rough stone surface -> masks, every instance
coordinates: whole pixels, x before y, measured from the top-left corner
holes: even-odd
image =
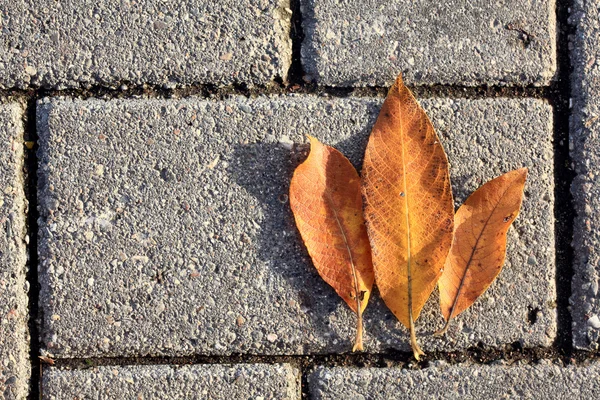
[[[22,170],[23,166],[23,139],[22,110],[20,106],[15,104],[0,105],[0,399],[21,399],[27,397],[30,374],[30,366],[28,357],[29,347],[27,288],[25,278],[26,259],[25,246],[25,220],[24,216],[25,204]]]
[[[267,365],[267,364],[214,365],[175,366],[157,365],[116,367],[106,366],[82,370],[64,370],[52,368],[45,371],[43,377],[43,393],[45,399],[81,399],[94,398],[111,399],[189,399],[196,398],[221,400],[246,399],[267,399],[300,400],[300,372],[297,368],[284,364]]]
[[[598,350],[600,345],[600,296],[599,292],[600,270],[600,177],[597,170],[600,163],[600,99],[598,95],[600,88],[600,65],[598,59],[600,55],[600,13],[597,2],[577,0],[574,4],[571,23],[577,23],[577,30],[572,39],[572,49],[571,53],[573,66],[572,82],[573,111],[571,119],[570,140],[571,155],[577,175],[573,182],[571,189],[577,214],[574,224],[574,238],[573,243],[575,259],[572,285],[571,310],[573,329],[573,345],[581,349]]]
[[[171,355],[248,353],[259,354],[299,354],[350,351],[356,319],[334,291],[318,277],[297,234],[286,197],[292,172],[304,156],[300,144],[308,133],[341,149],[358,167],[382,99],[287,96],[283,97],[234,98],[221,102],[196,99],[176,100],[77,100],[47,99],[38,106],[39,153],[40,257],[41,303],[44,308],[44,343],[48,351],[59,357]],[[445,339],[429,337],[443,323],[435,297],[430,300],[418,323],[424,350],[456,350],[479,344],[496,346],[517,341],[526,347],[551,345],[556,329],[554,276],[553,199],[551,109],[545,101],[530,99],[429,99],[423,101],[449,153],[457,205],[486,180],[523,165],[531,168],[523,209],[509,234],[508,257],[503,271],[487,293],[471,309],[456,319]],[[409,350],[407,333],[375,294],[365,313],[366,351]]]
[[[409,370],[397,368],[365,369],[339,368],[318,368],[309,378],[311,398],[316,400],[335,399],[377,400],[390,399],[413,399],[418,398],[439,399],[587,399],[597,398],[600,388],[600,365],[562,367],[545,362],[537,365],[505,366],[471,365],[440,365],[419,370]]]
[[[2,37],[0,44],[0,87],[15,87],[40,86],[53,88],[84,87],[94,85],[117,86],[146,83],[168,87],[200,83],[221,85],[242,82],[248,84],[266,84],[278,76],[285,80],[291,59],[290,20],[289,0],[236,1],[228,0],[187,0],[176,2],[168,2],[157,0],[90,0],[71,2],[48,0],[22,0],[0,3],[0,30]]]
[[[460,1],[456,0],[446,1],[417,0],[411,1],[381,0],[301,0],[305,38],[302,49],[302,62],[309,77],[324,85],[343,86],[389,86],[400,71],[404,72],[407,82],[413,84],[514,85],[546,85],[553,79],[556,68],[555,43],[555,0],[503,0],[491,2],[487,0]]]

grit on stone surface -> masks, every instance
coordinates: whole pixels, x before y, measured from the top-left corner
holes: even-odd
[[[250,99],[235,97],[226,101],[187,100],[81,100],[47,99],[38,105],[40,230],[39,235],[40,276],[46,350],[58,357],[121,356],[215,354],[301,354],[343,352],[351,350],[356,317],[316,272],[297,233],[287,199],[288,187],[292,172],[305,156],[305,146],[291,146],[311,134],[343,151],[358,168],[382,99],[278,96]],[[428,336],[443,325],[436,298],[430,300],[417,324],[424,350],[454,350],[482,344],[495,346],[518,341],[525,347],[551,345],[556,329],[554,274],[552,112],[547,102],[531,99],[429,99],[422,102],[437,127],[449,155],[457,205],[486,180],[523,165],[530,168],[523,209],[510,232],[507,262],[497,281],[473,307],[456,319],[444,339]],[[366,351],[409,350],[408,334],[375,294],[365,312]]]
[[[89,0],[73,2],[49,0],[20,0],[0,3],[0,25],[2,36],[0,43],[0,88],[39,86],[52,88],[85,87],[93,85],[107,85],[112,86],[150,84],[172,87],[199,83],[220,85],[241,82],[248,84],[266,84],[278,77],[285,79],[291,62],[290,17],[289,0],[186,0],[178,2],[168,2],[157,0]]]
[[[452,366],[441,364],[420,370],[409,370],[397,368],[372,368],[358,369],[338,367],[334,368],[319,368],[309,376],[310,397],[315,400],[336,399],[374,400],[393,399],[413,399],[417,398],[440,399],[586,399],[597,398],[600,391],[600,365],[562,367],[545,362],[537,365],[505,366],[471,365],[460,365]]]
[[[413,1],[379,0],[300,0],[305,37],[302,48],[302,63],[309,77],[324,85],[343,86],[388,86],[392,84],[399,70],[403,71],[409,84],[515,85],[548,85],[553,78],[556,68],[555,41],[555,0],[499,0],[445,1],[417,0]]]
[[[30,374],[29,354],[28,307],[27,288],[25,278],[26,261],[25,244],[25,200],[23,190],[23,141],[22,108],[16,104],[0,105],[0,399],[19,399],[27,397]]]
[[[571,53],[573,66],[572,85],[573,107],[570,143],[571,155],[577,175],[572,184],[572,193],[577,214],[574,224],[574,238],[573,243],[575,259],[572,286],[572,296],[570,300],[573,329],[573,345],[581,349],[598,350],[600,345],[600,296],[599,292],[600,268],[600,178],[598,171],[600,160],[600,101],[598,95],[600,88],[600,13],[597,1],[585,1],[577,0],[574,4],[571,22],[577,24],[578,28],[573,36]]]
[[[287,364],[277,364],[273,365],[261,364],[214,365],[175,366],[157,365],[116,367],[106,366],[81,370],[63,370],[56,368],[48,368],[43,375],[42,393],[46,399],[86,399],[91,398],[114,399],[192,399],[192,398],[233,400],[238,399],[267,399],[300,400],[300,370]]]

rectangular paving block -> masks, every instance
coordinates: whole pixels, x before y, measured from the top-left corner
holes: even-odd
[[[44,309],[44,341],[46,349],[57,357],[217,354],[306,354],[350,351],[356,316],[315,271],[296,230],[287,197],[291,173],[303,158],[302,144],[307,133],[341,149],[358,167],[382,99],[356,98],[322,98],[311,96],[276,96],[212,101],[193,98],[181,100],[89,100],[47,99],[38,106],[39,155],[39,244],[41,303]],[[483,182],[502,173],[525,165],[531,169],[523,209],[510,234],[506,265],[497,282],[472,308],[456,320],[445,339],[429,337],[443,322],[435,297],[428,303],[418,324],[425,350],[458,350],[482,343],[493,346],[519,341],[524,346],[549,346],[556,332],[554,277],[552,111],[546,102],[533,99],[428,99],[423,101],[448,150],[457,205]],[[409,350],[407,333],[375,294],[365,313],[366,351]]]
[[[390,86],[399,72],[403,72],[407,83],[416,85],[455,84],[471,86],[482,85],[549,85],[556,71],[555,27],[555,0],[502,0],[493,2],[486,0],[461,1],[457,0],[445,1],[416,0],[410,1],[384,0],[300,0],[305,38],[302,45],[302,64],[309,78],[322,85],[341,86]]]
[[[30,375],[27,286],[25,278],[26,268],[25,228],[25,212],[26,202],[24,194],[23,167],[23,130],[21,106],[16,104],[0,104],[0,399],[21,399],[27,396]]]
[[[309,377],[310,398],[317,400],[334,399],[367,399],[371,400],[428,398],[433,399],[587,399],[597,398],[600,390],[600,365],[596,363],[588,366],[575,366],[563,367],[546,362],[535,365],[503,366],[477,365],[448,365],[437,362],[436,366],[418,370],[409,370],[398,368],[318,368]]]
[[[572,320],[574,346],[579,349],[596,350],[600,349],[600,296],[599,292],[600,270],[600,177],[597,171],[600,163],[600,101],[598,94],[600,87],[600,28],[597,23],[600,16],[597,1],[575,1],[571,21],[577,28],[571,40],[571,56],[573,72],[571,77],[573,108],[570,124],[570,152],[576,174],[571,190],[577,215],[574,222],[574,233],[573,244],[575,260],[570,305]]]
[[[206,365],[178,366],[156,365],[134,366],[105,366],[81,370],[70,370],[55,368],[46,369],[43,374],[42,391],[44,399],[57,400],[98,398],[107,399],[189,399],[196,398],[221,400],[246,399],[267,399],[300,400],[300,372],[298,368],[285,364],[251,364],[221,365]]]
[[[94,85],[111,86],[150,84],[171,87],[201,83],[218,85],[244,83],[249,85],[266,84],[278,77],[285,80],[291,60],[290,17],[289,0],[224,0],[188,0],[173,2],[154,0],[102,0],[70,2],[47,0],[24,0],[0,3],[0,25],[2,36],[0,43],[0,88],[39,86],[50,88],[89,87]]]

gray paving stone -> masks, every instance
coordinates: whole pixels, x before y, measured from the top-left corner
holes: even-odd
[[[23,141],[22,108],[16,104],[0,105],[0,399],[23,399],[27,395],[30,375],[29,352],[28,307],[27,288],[25,278],[26,259],[25,238],[25,222],[24,213],[26,202],[23,190],[24,185],[22,172],[23,166]]]
[[[308,75],[322,85],[343,86],[390,86],[400,71],[404,72],[406,82],[411,84],[514,85],[548,85],[553,78],[556,68],[555,41],[555,0],[503,0],[491,2],[487,0],[460,1],[456,0],[439,2],[424,0],[403,1],[387,0],[345,1],[329,0],[301,0],[305,38],[302,48],[303,66]]]
[[[54,88],[135,85],[146,83],[168,87],[198,83],[219,85],[240,82],[250,85],[268,83],[278,76],[285,80],[291,59],[290,20],[289,0],[234,1],[230,0],[187,0],[176,2],[168,2],[157,0],[89,0],[73,2],[59,2],[52,0],[23,0],[0,3],[0,24],[3,39],[0,43],[0,88],[38,86]]]
[[[60,357],[215,354],[298,354],[350,351],[356,320],[347,307],[317,275],[298,236],[287,201],[288,181],[303,155],[290,144],[303,142],[305,133],[314,135],[342,150],[358,166],[382,99],[287,96],[249,99],[238,97],[220,102],[197,99],[173,100],[47,100],[38,106],[40,235],[39,240],[41,303],[44,308],[44,342],[48,351]],[[510,234],[508,259],[502,274],[486,295],[454,323],[446,339],[422,338],[425,350],[455,350],[483,343],[492,346],[519,341],[524,346],[550,346],[556,331],[554,272],[553,203],[551,108],[545,101],[530,99],[429,99],[423,101],[443,139],[451,161],[457,204],[486,180],[517,167],[529,166],[530,174],[523,211]],[[366,311],[367,351],[409,350],[407,333],[376,296]],[[436,299],[430,300],[419,322],[420,333],[427,336],[443,325]]]
[[[62,370],[54,367],[44,371],[42,391],[45,399],[146,399],[189,399],[193,398],[230,400],[237,399],[267,399],[300,400],[300,370],[287,364],[277,364],[273,365],[261,364],[175,366],[157,365],[114,367],[106,366],[81,370]]]
[[[545,362],[537,365],[505,366],[471,365],[443,365],[417,370],[409,370],[397,368],[379,368],[354,369],[341,367],[335,368],[319,368],[309,376],[309,383],[311,398],[316,400],[335,399],[368,399],[372,400],[425,398],[430,399],[582,399],[597,398],[600,387],[600,365],[562,367]]]
[[[573,182],[571,190],[577,214],[574,224],[574,236],[573,243],[575,259],[572,286],[571,309],[574,346],[579,349],[598,350],[600,345],[600,295],[598,290],[600,278],[600,179],[597,172],[600,161],[600,102],[598,95],[600,88],[600,66],[598,62],[600,55],[600,31],[598,1],[575,1],[570,22],[577,25],[577,32],[572,36],[571,55],[573,67],[571,82],[572,86],[573,108],[570,131],[570,143],[571,155],[577,175]]]

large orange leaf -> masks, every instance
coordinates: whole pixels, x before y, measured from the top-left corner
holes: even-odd
[[[361,196],[360,179],[357,172],[350,162],[338,151],[322,144],[315,138],[310,137],[310,155],[294,172],[290,187],[290,203],[298,229],[308,250],[314,265],[323,279],[332,286],[358,316],[356,340],[353,351],[363,350],[362,339],[362,314],[367,304],[371,292],[374,279],[370,248],[363,217],[363,204]]]
[[[450,321],[473,304],[478,297],[485,292],[500,272],[504,262],[506,250],[506,236],[508,229],[519,213],[527,172],[526,167],[509,172],[486,183],[473,193],[458,210],[455,216],[455,233],[453,243],[445,265],[444,271],[439,282],[441,312],[447,321],[445,327],[438,334],[443,334],[447,329]]]
[[[411,344],[416,359],[423,353],[416,340],[414,324],[438,280],[451,245],[453,228],[453,204],[447,158],[430,121],[411,93],[404,85],[400,75],[389,92],[370,136],[365,155],[362,174],[365,203],[365,217],[371,246],[376,282],[385,303],[400,321],[410,330]]]

